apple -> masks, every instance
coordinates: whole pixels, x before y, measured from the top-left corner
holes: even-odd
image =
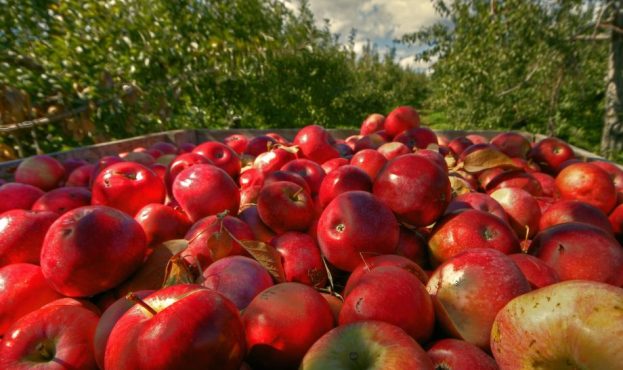
[[[191,222],[188,217],[184,212],[162,204],[156,203],[152,203],[145,206],[139,210],[134,218],[141,226],[145,234],[148,247],[156,245],[168,240],[177,239],[182,238],[191,226]]]
[[[377,113],[373,113],[368,115],[361,125],[360,130],[360,135],[365,135],[373,133],[384,129],[385,116],[381,114]]]
[[[386,267],[388,266],[401,268],[412,274],[424,284],[428,283],[428,275],[419,265],[405,257],[392,254],[386,254],[365,258],[350,274],[343,291],[343,296],[348,296],[353,289],[358,284],[358,280],[363,276],[379,267]]]
[[[123,315],[126,312],[135,305],[135,302],[129,300],[124,297],[117,300],[107,308],[101,316],[96,328],[93,341],[93,350],[96,362],[100,369],[104,369],[104,359],[106,347],[111,332],[117,322]],[[154,292],[153,290],[144,290],[132,293],[138,297],[138,298],[143,299]]]
[[[459,156],[469,147],[475,145],[472,141],[468,139],[464,136],[460,136],[451,140],[448,144],[448,147],[451,151],[453,153],[457,156]]]
[[[561,281],[577,279],[600,281],[619,286],[623,285],[623,248],[612,235],[602,229],[589,224],[576,222],[571,222],[552,226],[539,232],[534,238],[530,248],[532,254],[543,260],[559,274]]]
[[[229,255],[248,255],[245,249],[238,242],[233,240],[231,236],[240,241],[254,239],[254,234],[248,225],[243,221],[235,217],[227,215],[212,215],[204,218],[193,224],[184,237],[188,242],[188,247],[184,252],[184,256],[190,264],[198,264],[203,271],[216,259],[225,257]]]
[[[178,284],[155,292],[143,299],[132,296],[128,297],[137,303],[118,320],[110,334],[105,352],[105,370],[126,369],[201,369],[212,368],[226,370],[238,370],[242,363],[245,351],[244,331],[238,311],[234,304],[222,295],[213,290],[190,284]]]
[[[264,186],[260,192],[257,201],[257,207],[260,218],[264,223],[278,234],[288,231],[305,231],[312,225],[314,214],[314,207],[313,202],[309,194],[305,192],[302,187],[294,183],[287,181],[278,181]]]
[[[22,209],[29,210],[39,197],[40,198],[45,192],[34,186],[26,184],[11,182],[1,185],[0,186],[0,213],[15,209]]]
[[[255,370],[269,369],[273,370],[288,369],[297,367],[309,349],[320,337],[333,328],[333,316],[328,303],[314,288],[300,283],[288,282],[275,285],[265,290],[253,299],[241,315],[246,334],[246,340],[248,352],[246,360]]]
[[[612,229],[615,235],[619,240],[623,240],[623,205],[619,205],[613,210],[609,216],[609,221],[612,227]]]
[[[145,259],[147,247],[145,235],[140,225],[124,212],[105,206],[87,206],[74,209],[59,217],[50,227],[45,237],[41,251],[41,266],[43,274],[55,290],[69,297],[87,297],[108,290],[119,284],[138,268]]]
[[[435,369],[452,370],[499,370],[498,366],[494,359],[481,349],[465,341],[451,338],[445,338],[434,343],[427,351],[428,356],[432,359]]]
[[[449,214],[443,217],[434,227],[428,242],[431,262],[434,267],[464,251],[473,248],[492,248],[507,254],[515,253],[520,251],[519,239],[507,223],[493,214],[474,209],[466,209]]]
[[[274,182],[281,181],[287,181],[295,183],[302,187],[304,191],[311,195],[312,194],[311,189],[308,183],[302,176],[297,173],[293,172],[279,170],[267,174],[264,178],[263,185],[267,185]]]
[[[491,346],[493,355],[501,369],[589,369],[612,370],[620,369],[623,362],[623,343],[620,339],[623,333],[623,289],[599,282],[577,280],[558,283],[515,298],[508,303],[497,315],[491,333]]]
[[[553,137],[549,137],[539,141],[539,142],[534,145],[528,154],[528,158],[531,159],[539,165],[545,171],[549,173],[555,174],[559,171],[559,167],[562,163],[575,157],[573,149],[564,141]]]
[[[475,144],[480,144],[489,143],[490,141],[485,137],[481,135],[477,134],[469,134],[464,136]]]
[[[555,225],[570,222],[580,222],[587,223],[600,228],[609,233],[613,234],[612,226],[606,214],[599,209],[585,202],[574,200],[559,200],[549,206],[540,218],[539,227],[542,230]]]
[[[246,135],[242,134],[231,134],[226,137],[223,141],[223,143],[233,149],[238,155],[242,155],[245,151],[250,140]]]
[[[297,159],[289,162],[280,169],[283,171],[292,172],[297,174],[304,178],[307,182],[311,191],[311,195],[314,195],[318,193],[320,186],[326,174],[319,164],[308,159]]]
[[[0,308],[0,346],[3,337],[11,325],[23,316],[38,309],[46,304],[62,297],[59,293],[54,290],[45,279],[39,266],[26,263],[15,263],[0,268]]]
[[[66,186],[52,190],[41,196],[32,206],[32,210],[37,211],[48,211],[62,214],[72,209],[91,204],[91,192],[87,189],[83,187],[76,187]]]
[[[273,145],[277,144],[277,141],[273,138],[267,135],[261,135],[250,139],[243,153],[251,156],[256,158],[260,154],[269,150]]]
[[[358,190],[362,191],[371,192],[373,183],[368,174],[358,167],[351,165],[343,165],[324,177],[319,190],[319,204],[323,209],[338,195],[345,192]]]
[[[524,136],[518,133],[512,132],[506,132],[498,134],[489,141],[495,146],[500,149],[503,153],[510,157],[526,158],[532,147],[530,141]]]
[[[53,305],[36,310],[22,317],[9,328],[6,336],[0,344],[0,368],[7,369],[24,369],[28,368],[45,369],[93,369],[97,368],[92,346],[95,331],[99,318],[97,314],[87,308],[75,305]]]
[[[387,142],[384,137],[377,133],[372,133],[367,135],[361,136],[355,143],[354,148],[352,148],[352,152],[357,152],[366,149],[377,149],[384,144],[388,143]]]
[[[522,170],[509,170],[501,173],[492,178],[487,184],[485,188],[488,193],[491,193],[499,189],[510,188],[519,188],[529,193],[534,196],[539,196],[543,195],[543,190],[540,183],[533,175]]]
[[[227,174],[233,178],[235,178],[239,175],[241,168],[241,161],[237,153],[230,147],[222,143],[214,141],[209,141],[201,144],[196,147],[192,152],[202,155],[211,161],[216,166],[224,170]]]
[[[279,253],[284,270],[286,281],[291,282],[299,282],[317,288],[321,288],[325,286],[327,281],[327,275],[320,251],[316,240],[307,234],[298,232],[287,232],[272,239],[270,243]]]
[[[260,293],[273,285],[273,281],[267,270],[255,260],[244,256],[230,256],[218,260],[206,268],[203,272],[201,285],[211,289],[220,293],[233,302],[240,311],[244,310],[255,297]]]
[[[512,259],[522,272],[530,284],[533,290],[560,282],[560,278],[557,272],[544,261],[543,260],[531,255],[523,253],[515,253],[508,256]]]
[[[428,268],[428,247],[427,238],[419,231],[410,229],[404,226],[400,226],[399,238],[396,250],[393,252],[397,255],[402,256],[414,262],[422,268]]]
[[[207,216],[216,214],[227,210],[231,216],[238,213],[240,202],[240,192],[234,180],[223,170],[213,165],[207,164],[197,164],[180,172],[173,182],[172,193],[174,197],[182,208],[193,222]]]
[[[596,166],[590,163],[574,163],[562,170],[556,177],[556,188],[562,199],[573,199],[583,201],[600,209],[607,214],[615,207],[617,200],[616,190],[613,182],[608,173]]]
[[[350,370],[363,369],[370,370],[403,369],[431,370],[435,369],[430,359],[419,344],[399,327],[382,321],[362,321],[340,326],[331,330],[314,343],[303,359],[299,370]]]
[[[340,167],[346,165],[350,163],[350,160],[346,158],[340,157],[338,158],[334,158],[327,161],[322,164],[321,166],[325,172],[327,174]]]
[[[281,147],[275,147],[268,151],[262,153],[258,155],[255,159],[253,163],[253,167],[261,171],[262,173],[267,174],[278,170],[291,161],[296,159],[295,154],[289,150]]]
[[[165,174],[165,183],[167,187],[168,194],[172,194],[172,186],[175,179],[179,173],[188,168],[196,164],[213,164],[211,160],[202,155],[197,153],[192,152],[190,153],[185,153],[181,154],[174,158],[172,162],[168,165],[167,170]]]
[[[484,193],[470,192],[454,197],[446,209],[445,214],[451,213],[461,209],[474,209],[490,213],[498,217],[502,220],[508,222],[507,214],[499,203],[489,195]]]
[[[364,257],[380,254],[389,254],[395,251],[399,236],[399,225],[391,210],[370,193],[362,191],[350,191],[341,194],[334,198],[327,206],[320,217],[317,227],[317,236],[320,248],[323,254],[329,262],[338,268],[347,271],[351,271],[357,267]]]
[[[126,162],[133,162],[144,166],[149,167],[155,163],[155,157],[150,154],[146,152],[137,151],[133,151],[119,156]]]
[[[26,263],[39,264],[41,251],[44,238],[52,223],[60,216],[56,213],[47,211],[28,211],[19,209],[15,209],[0,214],[0,267],[15,263]]]
[[[410,150],[419,149],[424,149],[428,148],[432,144],[437,144],[437,135],[430,129],[426,127],[419,127],[406,130],[399,134],[395,136],[393,140],[405,144]]]
[[[196,146],[196,144],[188,142],[184,142],[180,144],[179,143],[178,153],[180,154],[192,152]]]
[[[404,131],[412,128],[416,128],[420,126],[420,118],[416,109],[410,106],[399,106],[390,112],[385,119],[384,130],[388,135],[389,137],[393,138]]]
[[[549,175],[542,172],[531,172],[531,176],[539,182],[541,190],[541,196],[552,197],[556,196],[556,191],[555,178]]]
[[[73,186],[86,187],[88,188],[91,181],[91,175],[95,166],[96,165],[90,164],[86,164],[74,169],[74,170],[69,174],[65,183],[65,186],[71,187]]]
[[[272,238],[276,235],[266,224],[264,224],[259,215],[256,204],[252,204],[247,206],[242,210],[238,216],[241,220],[245,222],[251,229],[254,236],[253,240],[257,240],[265,243],[269,243]]]
[[[300,129],[295,136],[293,143],[299,147],[304,157],[319,164],[319,165],[328,160],[334,158],[339,157],[339,153],[333,146],[334,140],[328,131],[326,131],[323,127],[316,125],[309,125]]]
[[[27,184],[35,186],[44,191],[47,191],[55,188],[60,185],[65,176],[65,169],[59,161],[48,155],[35,155],[27,158],[21,161],[17,167],[14,174],[15,182]]]
[[[539,229],[539,223],[541,215],[540,209],[536,200],[530,193],[519,188],[501,188],[490,193],[490,196],[499,203],[507,214],[509,223],[519,238],[531,238],[536,234]]]
[[[178,148],[175,144],[168,142],[158,141],[150,146],[150,149],[154,149],[160,151],[164,155],[177,154],[178,152]]]
[[[509,257],[494,249],[486,248],[475,248],[466,251],[450,259],[436,269],[431,276],[426,287],[434,302],[436,316],[443,329],[453,337],[464,340],[485,350],[489,350],[489,339],[492,325],[496,315],[510,300],[531,290],[529,283],[519,268]]]
[[[451,186],[446,172],[435,163],[423,157],[412,154],[407,154],[395,158],[387,163],[377,176],[373,186],[373,192],[375,196],[397,214],[398,218],[414,226],[426,226],[431,224],[442,215],[451,199]]]
[[[384,143],[376,149],[380,153],[388,160],[390,160],[398,156],[411,153],[411,151],[405,144],[396,141],[392,142]]]
[[[351,159],[350,164],[358,167],[365,171],[369,175],[372,180],[376,179],[377,175],[387,162],[387,159],[382,154],[375,150],[371,149],[366,149],[355,153]]]
[[[166,193],[166,189],[162,180],[150,169],[140,164],[131,162],[121,162],[110,165],[101,172],[93,182],[92,191],[92,204],[112,207],[120,210],[133,217],[141,208],[150,203],[164,203]]]

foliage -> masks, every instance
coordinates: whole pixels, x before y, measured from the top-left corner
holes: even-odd
[[[330,126],[357,126],[369,112],[386,113],[398,104],[421,105],[427,92],[427,78],[399,67],[391,57],[382,58],[371,48],[359,59],[350,48],[341,47],[328,29],[317,27],[306,0],[300,2],[298,11],[292,11],[279,0],[46,0],[0,0],[0,89],[6,99],[0,101],[0,125],[16,123],[29,118],[51,117],[80,108],[84,111],[64,121],[42,126],[32,131],[36,139],[33,147],[22,145],[23,154],[30,154],[37,150],[48,151],[170,129],[197,127],[229,127],[236,117],[246,127],[295,127],[314,122]],[[17,144],[31,141],[27,129],[11,137],[5,135],[0,141]]]
[[[583,40],[577,36],[590,35],[598,30],[593,26],[598,4],[592,1],[570,0],[566,1],[528,0],[434,0],[435,8],[445,20],[415,33],[406,35],[401,40],[407,43],[423,43],[430,47],[418,56],[425,60],[436,60],[431,83],[430,109],[444,113],[449,123],[463,129],[480,128],[506,130],[523,130],[560,136],[575,144],[597,152],[603,117],[604,78],[606,69],[607,44]]]

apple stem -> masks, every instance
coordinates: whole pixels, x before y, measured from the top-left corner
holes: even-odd
[[[131,292],[127,294],[125,298],[130,301],[140,305],[142,307],[153,315],[156,315],[157,313],[155,310],[133,292]]]

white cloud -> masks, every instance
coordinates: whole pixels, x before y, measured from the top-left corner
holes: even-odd
[[[430,0],[310,0],[309,3],[318,25],[322,27],[326,18],[330,21],[330,31],[335,34],[339,34],[341,42],[346,43],[352,29],[357,30],[354,47],[355,52],[359,54],[368,40],[377,46],[378,50],[382,53],[387,52],[393,45],[397,48],[396,53],[398,62],[405,67],[421,69],[427,69],[431,63],[415,62],[412,57],[418,49],[401,44],[395,45],[392,40],[401,38],[404,34],[416,31],[421,28],[432,24],[441,19],[435,12]],[[297,8],[297,0],[281,0],[291,8]]]

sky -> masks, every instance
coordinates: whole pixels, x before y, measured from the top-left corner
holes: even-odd
[[[392,41],[399,38],[404,34],[414,32],[423,27],[428,26],[441,19],[435,12],[431,0],[309,0],[310,7],[319,26],[324,26],[324,19],[330,19],[330,31],[341,35],[340,41],[346,43],[351,30],[356,28],[355,51],[359,52],[369,39],[378,49],[381,55],[392,47]],[[428,64],[420,61],[416,62],[413,58],[418,48],[397,44],[397,61],[403,66],[423,70],[428,69]],[[297,6],[297,0],[281,0],[288,5]]]

